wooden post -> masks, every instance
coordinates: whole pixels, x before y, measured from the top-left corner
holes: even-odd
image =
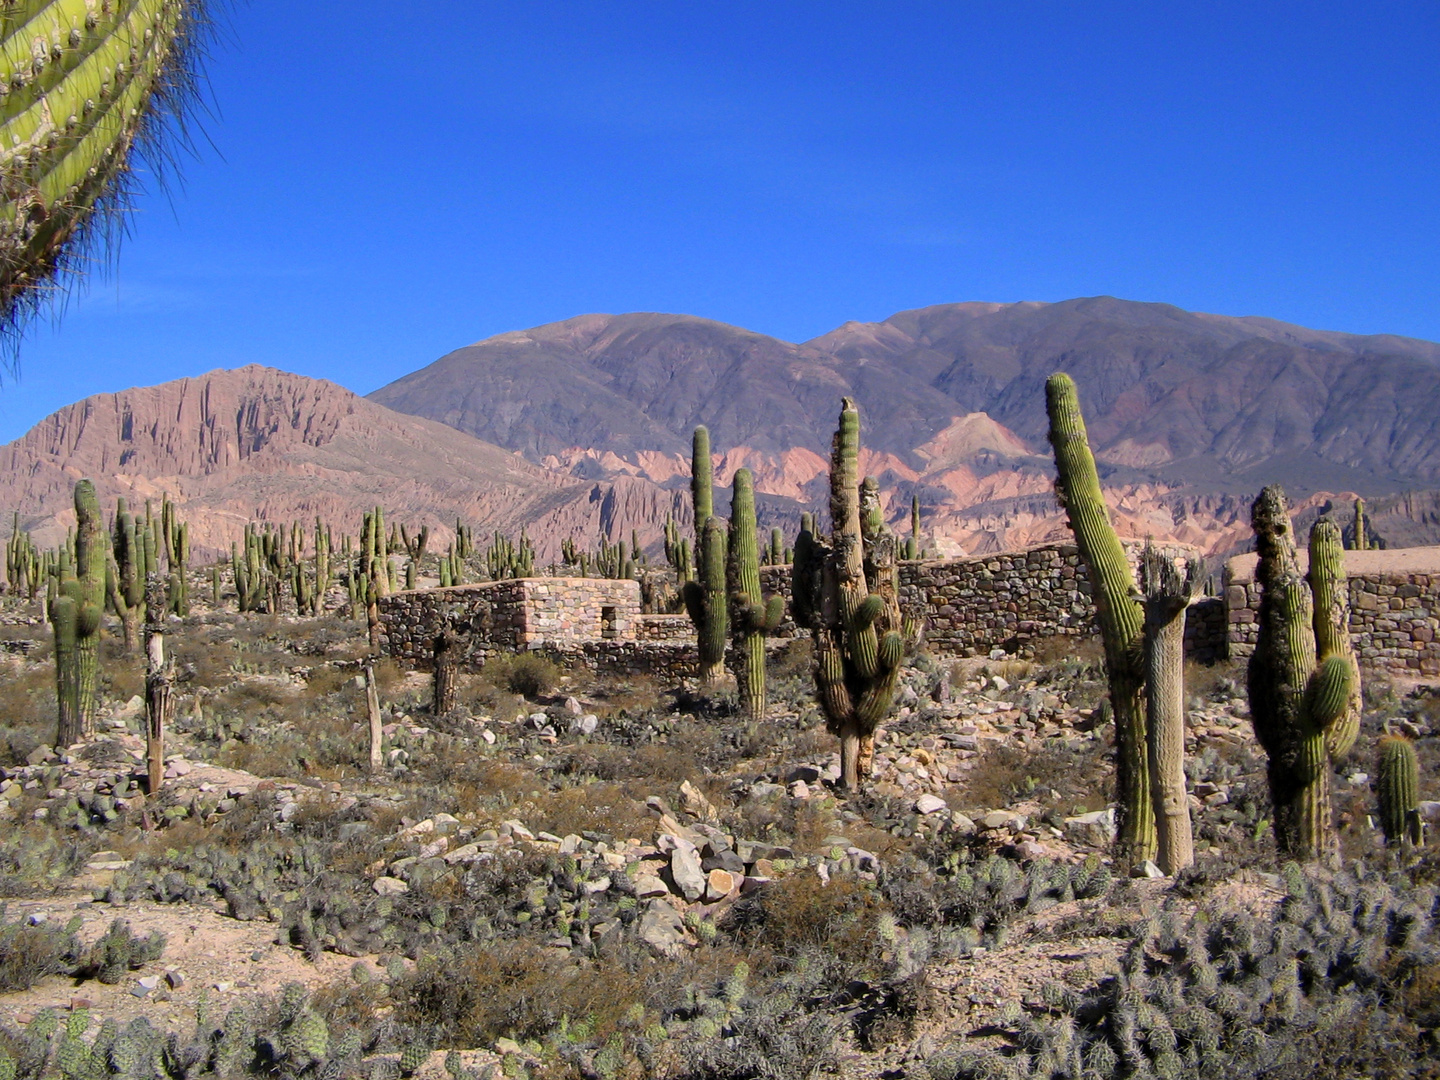
[[[152,797],[159,793],[164,781],[164,732],[173,710],[173,690],[164,647],[166,608],[164,601],[164,587],[157,573],[147,577],[145,644],[147,667],[145,689],[147,712],[147,748],[148,792]]]
[[[373,667],[368,662],[365,667],[365,673],[369,730],[369,763],[371,771],[378,771],[383,767],[381,714]]]

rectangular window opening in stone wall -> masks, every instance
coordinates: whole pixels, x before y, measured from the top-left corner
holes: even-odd
[[[617,606],[601,606],[601,637],[605,639],[612,639],[618,636],[617,617]]]

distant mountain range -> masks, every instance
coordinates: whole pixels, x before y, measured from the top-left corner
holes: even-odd
[[[851,323],[800,345],[689,315],[590,315],[495,337],[458,350],[362,399],[330,384],[253,367],[88,399],[61,411],[0,452],[0,507],[21,506],[31,520],[63,522],[69,482],[84,473],[116,492],[180,494],[211,522],[200,533],[220,545],[256,510],[273,519],[357,514],[374,501],[439,528],[459,516],[480,529],[530,527],[549,554],[566,534],[585,540],[602,529],[655,545],[667,511],[688,519],[688,445],[695,424],[708,425],[722,483],[742,464],[754,470],[766,521],[792,521],[802,508],[823,502],[829,442],[842,394],[860,402],[867,470],[880,478],[898,522],[915,493],[922,499],[927,545],[948,553],[1016,547],[1066,532],[1052,495],[1042,383],[1056,369],[1074,375],[1119,528],[1130,535],[1176,538],[1221,554],[1247,543],[1249,496],[1266,482],[1281,482],[1310,513],[1356,492],[1371,500],[1375,528],[1395,544],[1440,541],[1440,402],[1440,344],[1386,335],[1360,336],[1311,330],[1260,318],[1230,318],[1102,297],[1053,303],[957,303],[904,312],[879,323]]]

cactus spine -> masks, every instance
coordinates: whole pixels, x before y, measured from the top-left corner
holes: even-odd
[[[1142,556],[1141,581],[1144,603],[1144,638],[1146,681],[1146,734],[1152,798],[1157,834],[1157,863],[1168,875],[1193,864],[1193,839],[1184,766],[1185,699],[1184,684],[1184,635],[1186,610],[1194,590],[1196,566],[1192,561],[1183,578],[1171,557],[1147,544]]]
[[[844,398],[833,442],[830,481],[831,538],[817,536],[812,517],[804,517],[791,568],[796,622],[811,629],[815,644],[817,697],[826,716],[828,730],[841,740],[842,782],[847,789],[857,792],[862,778],[869,775],[875,729],[890,710],[904,650],[896,578],[898,539],[885,525],[874,480],[858,483],[859,413],[852,399]]]
[[[1336,647],[1342,639],[1348,642],[1348,601],[1339,528],[1323,518],[1311,532],[1309,581],[1301,577],[1284,493],[1277,485],[1264,488],[1251,509],[1258,554],[1256,577],[1261,587],[1258,638],[1248,669],[1248,685],[1253,727],[1269,758],[1268,779],[1274,811],[1275,836],[1281,855],[1301,860],[1338,861],[1338,840],[1331,819],[1330,781],[1331,761],[1349,750],[1355,737],[1347,730],[1360,676],[1352,653]]]
[[[1418,761],[1415,748],[1412,742],[1400,735],[1387,735],[1380,740],[1378,767],[1378,793],[1381,825],[1388,844],[1395,845],[1405,842],[1418,845],[1422,842],[1418,789]]]
[[[1045,383],[1051,442],[1057,466],[1056,491],[1088,570],[1104,649],[1111,703],[1115,719],[1117,830],[1117,847],[1122,859],[1136,864],[1155,857],[1157,845],[1147,752],[1142,635],[1145,617],[1128,559],[1107,514],[1074,383],[1065,373],[1055,373]]]
[[[765,637],[777,628],[784,614],[784,598],[776,594],[763,601],[761,594],[753,481],[750,469],[740,468],[733,477],[731,513],[728,553],[728,585],[731,607],[730,617],[743,655],[743,663],[739,671],[740,690],[748,713],[753,719],[763,717],[766,706],[766,660]]]
[[[727,610],[725,592],[726,556],[726,539],[724,527],[713,515],[713,473],[708,429],[701,425],[694,430],[692,441],[692,471],[691,486],[696,535],[697,580],[683,584],[682,595],[688,612],[697,632],[700,676],[702,683],[713,687],[724,675],[724,658],[727,635]]]
[[[74,503],[77,516],[73,564],[68,552],[61,555],[58,586],[49,604],[50,620],[54,629],[59,723],[56,744],[68,747],[93,730],[98,662],[98,642],[105,599],[106,554],[105,536],[94,486],[89,480],[80,480],[74,488]]]

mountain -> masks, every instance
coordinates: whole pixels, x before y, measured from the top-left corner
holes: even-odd
[[[543,561],[554,559],[566,535],[592,545],[602,530],[617,538],[639,528],[643,542],[654,542],[668,510],[684,514],[689,506],[647,480],[625,477],[599,483],[555,472],[442,424],[392,411],[334,384],[255,365],[89,398],[53,413],[20,439],[0,448],[0,507],[17,510],[39,544],[54,545],[74,521],[71,494],[76,478],[91,477],[108,512],[119,495],[137,505],[168,493],[190,525],[193,545],[202,556],[227,552],[249,519],[309,522],[317,516],[339,529],[356,535],[363,511],[379,503],[391,518],[413,528],[428,524],[441,551],[452,538],[457,516],[475,529],[477,541],[496,527],[512,535],[528,526]]]
[[[1270,481],[1285,484],[1298,499],[1356,492],[1371,497],[1440,484],[1440,344],[1388,335],[1361,336],[1307,329],[1267,319],[1190,313],[1172,306],[1099,297],[1052,303],[960,303],[902,312],[880,323],[849,323],[800,345],[689,315],[589,315],[497,337],[457,350],[369,395],[390,408],[440,421],[572,475],[593,479],[631,476],[674,487],[688,474],[689,434],[697,423],[709,426],[722,480],[743,464],[754,470],[759,490],[814,505],[822,496],[829,440],[842,394],[860,402],[868,469],[891,491],[890,516],[901,521],[913,492],[921,497],[927,526],[950,549],[985,550],[1043,539],[1064,530],[1052,498],[1043,383],[1057,369],[1076,377],[1093,444],[1125,530],[1199,540],[1216,552],[1248,535],[1248,495]]]

